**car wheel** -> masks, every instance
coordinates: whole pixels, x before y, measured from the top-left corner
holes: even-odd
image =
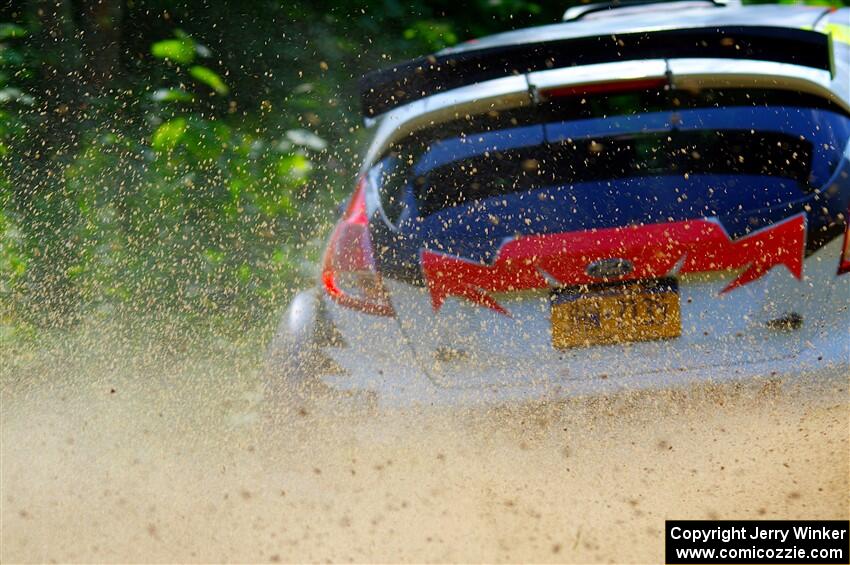
[[[330,323],[325,320],[321,302],[315,290],[306,290],[298,293],[288,306],[268,347],[264,365],[263,378],[266,395],[269,401],[284,408],[291,408],[325,392],[320,377],[334,370],[336,364],[322,352],[322,348],[333,344],[340,339]]]

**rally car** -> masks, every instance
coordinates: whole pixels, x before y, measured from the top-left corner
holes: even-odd
[[[298,294],[288,308],[270,348],[272,388],[363,392],[390,404],[500,402],[763,376],[786,378],[808,375],[847,377],[850,372],[850,248],[847,226],[850,203],[850,9],[769,5],[748,6],[693,1],[668,3],[592,4],[568,10],[562,23],[492,35],[365,76],[361,83],[362,114],[374,133],[354,190],[327,244],[316,287]]]

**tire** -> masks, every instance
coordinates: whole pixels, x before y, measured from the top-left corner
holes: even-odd
[[[335,370],[335,363],[322,352],[323,347],[338,345],[340,338],[330,322],[325,318],[321,302],[315,289],[299,292],[289,304],[267,349],[263,378],[266,398],[279,410],[301,412],[319,396],[324,396],[328,389],[321,381],[321,376]]]
[[[350,416],[369,416],[375,412],[377,405],[375,393],[340,391],[326,385],[321,378],[327,375],[338,375],[346,372],[324,352],[328,348],[345,346],[343,338],[326,315],[317,289],[298,292],[284,313],[274,336],[268,347],[263,377],[268,413],[274,424],[314,421],[329,417],[333,419],[344,414]]]

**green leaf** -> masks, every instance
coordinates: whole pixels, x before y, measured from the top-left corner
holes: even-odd
[[[0,48],[0,66],[7,67],[22,67],[25,61],[21,53],[17,50],[11,48],[7,45],[2,45]],[[18,78],[21,78],[21,71],[19,71]],[[27,71],[22,68],[23,73]]]
[[[186,118],[179,117],[166,122],[160,125],[153,134],[151,144],[154,149],[158,151],[166,151],[173,150],[180,142],[187,130],[188,124]]]
[[[169,60],[179,63],[187,64],[193,62],[196,52],[194,42],[187,35],[181,38],[164,40],[152,44],[151,49],[151,53],[157,58]]]
[[[225,96],[229,91],[228,87],[217,73],[206,67],[198,65],[194,65],[189,71],[192,77],[198,81],[205,84],[211,88],[217,93]]]
[[[9,23],[0,23],[0,40],[5,40],[15,38],[21,38],[27,36],[28,32],[22,27],[15,24]]]
[[[418,40],[422,42],[427,49],[434,51],[457,43],[459,38],[449,23],[426,20],[416,22],[409,28],[403,31],[403,35],[406,40]]]
[[[285,156],[280,158],[277,163],[277,174],[281,177],[287,177],[299,184],[305,182],[312,169],[312,165],[309,159],[303,155],[299,154]]]
[[[151,98],[157,102],[176,102],[181,103],[194,101],[194,96],[184,90],[175,88],[161,88],[152,93]]]
[[[11,102],[17,102],[21,104],[30,106],[34,104],[34,100],[32,96],[27,95],[16,88],[11,87],[8,87],[0,89],[0,104]]]

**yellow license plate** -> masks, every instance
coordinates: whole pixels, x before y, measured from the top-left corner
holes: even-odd
[[[680,301],[677,282],[673,279],[660,279],[649,281],[638,281],[605,285],[594,285],[556,290],[552,297],[551,318],[553,347],[561,349],[584,346],[657,340],[678,337],[681,333]]]

